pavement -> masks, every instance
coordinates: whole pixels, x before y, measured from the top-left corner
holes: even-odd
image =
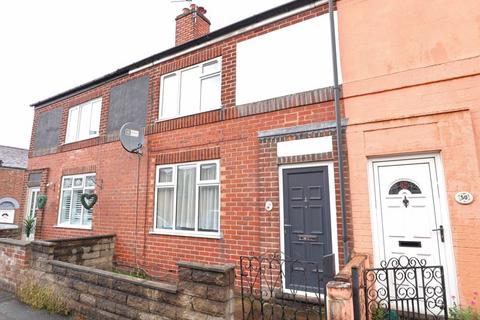
[[[15,298],[12,294],[0,290],[0,320],[63,320],[72,319],[71,317],[67,317],[51,314],[44,310],[37,310],[30,307],[22,303]]]

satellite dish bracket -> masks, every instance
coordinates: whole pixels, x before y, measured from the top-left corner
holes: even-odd
[[[134,149],[130,152],[133,153],[140,155],[138,156],[143,156],[143,153],[141,151],[142,146],[143,148],[143,144],[139,144],[137,148]]]

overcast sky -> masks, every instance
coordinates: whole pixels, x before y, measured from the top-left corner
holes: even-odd
[[[165,0],[26,0],[0,1],[0,145],[5,145],[25,148],[29,147],[33,114],[33,109],[28,105],[104,75],[126,65],[173,46],[174,42],[175,23],[174,19],[188,3]],[[217,0],[199,0],[193,2],[206,8],[208,17],[212,23],[211,30],[215,30],[234,22],[290,1],[291,0],[249,0],[239,1]]]

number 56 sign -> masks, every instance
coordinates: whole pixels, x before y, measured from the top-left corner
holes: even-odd
[[[455,198],[456,202],[457,202],[460,204],[468,204],[472,203],[473,199],[473,195],[471,193],[467,192],[463,191],[465,192],[460,192],[456,193]]]

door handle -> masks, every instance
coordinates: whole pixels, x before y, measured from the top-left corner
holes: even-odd
[[[435,229],[434,229],[431,231],[440,232],[440,236],[441,242],[445,242],[444,232],[444,228],[443,225],[440,225],[439,228]]]

